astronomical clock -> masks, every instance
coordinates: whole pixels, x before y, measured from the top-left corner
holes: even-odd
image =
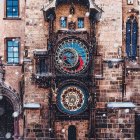
[[[56,68],[61,72],[67,74],[75,74],[73,75],[79,74],[86,70],[89,62],[89,51],[87,47],[83,42],[78,40],[79,39],[70,38],[72,39],[67,39],[61,42],[58,46],[56,50],[55,57]]]
[[[65,37],[59,41],[56,45],[54,53],[54,67],[56,75],[56,83],[58,88],[57,92],[56,103],[56,107],[57,113],[56,115],[58,119],[62,119],[61,115],[68,119],[76,119],[80,117],[82,118],[82,115],[88,117],[88,113],[85,111],[88,109],[88,105],[89,91],[86,84],[86,80],[85,80],[88,76],[88,71],[90,60],[90,51],[89,46],[86,41],[81,39],[76,36],[70,36],[68,35],[65,39]]]
[[[83,112],[87,108],[88,102],[88,98],[89,96],[87,90],[85,90],[85,89],[74,84],[70,84],[72,85],[66,85],[59,90],[58,93],[57,98],[57,102],[59,110],[66,114],[71,115],[76,115]]]
[[[47,54],[48,58],[47,62],[48,70],[50,74],[42,83],[46,83],[46,81],[49,81],[50,92],[49,99],[49,127],[54,129],[55,121],[59,121],[80,120],[87,120],[89,123],[89,137],[93,137],[93,120],[95,116],[94,110],[96,105],[96,101],[94,96],[95,90],[95,80],[93,76],[94,74],[94,64],[96,52],[97,52],[96,47],[96,32],[95,34],[96,23],[99,18],[102,11],[98,6],[91,4],[91,1],[81,0],[83,1],[56,1],[56,3],[52,3],[48,6],[46,6],[44,12],[44,16],[45,20],[49,23],[49,33]],[[76,10],[81,7],[79,6],[83,6],[84,12],[77,16]],[[65,10],[65,12],[59,8],[59,3]],[[57,7],[58,5],[58,9],[53,7]]]

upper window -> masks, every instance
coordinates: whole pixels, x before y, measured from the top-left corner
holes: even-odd
[[[15,18],[19,17],[19,1],[17,0],[6,0],[6,17],[11,18]]]
[[[127,0],[127,4],[133,4],[133,0]]]
[[[61,17],[60,20],[60,24],[61,28],[66,28],[67,26],[67,17]]]
[[[18,64],[19,62],[19,40],[17,39],[12,38],[14,39],[8,39],[6,40],[7,50],[7,63],[12,64]]]
[[[84,28],[84,18],[78,18],[78,28]]]
[[[128,19],[126,23],[126,49],[127,57],[133,60],[137,59],[136,58],[137,52],[137,43],[138,29],[138,24],[136,18],[133,16],[132,16],[129,18]]]

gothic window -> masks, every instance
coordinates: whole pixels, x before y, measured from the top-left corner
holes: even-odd
[[[61,28],[66,28],[67,26],[67,17],[61,17],[60,20],[60,24]]]
[[[16,19],[19,15],[19,1],[17,0],[6,0],[6,17],[15,18],[16,16]]]
[[[69,125],[68,132],[68,140],[76,140],[76,127],[72,125],[70,127]]]
[[[7,63],[12,64],[18,64],[19,62],[19,40],[14,38],[12,39],[7,39],[6,42],[7,56],[6,54],[7,58]]]
[[[46,59],[44,58],[39,58],[37,59],[36,70],[37,75],[38,74],[42,74],[47,72],[47,70]]]
[[[137,42],[138,28],[138,24],[135,17],[133,16],[129,18],[126,23],[126,49],[127,57],[133,60],[137,59],[136,58],[137,52]]]
[[[78,18],[78,28],[84,28],[84,18]]]

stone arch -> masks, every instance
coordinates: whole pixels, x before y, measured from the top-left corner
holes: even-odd
[[[12,132],[11,139],[12,140],[19,137],[19,120],[21,116],[22,110],[22,105],[21,100],[19,94],[15,91],[17,90],[13,89],[9,86],[8,86],[3,82],[1,82],[0,85],[0,95],[2,98],[0,99],[4,100],[7,99],[7,100],[13,109],[11,113],[9,114],[8,114],[7,110],[6,113],[10,119],[10,120],[13,119],[13,123],[12,126],[13,124],[12,128],[13,126],[13,131],[10,132]],[[12,127],[10,125],[9,128],[7,124],[6,126],[8,127],[6,128],[7,130]],[[17,114],[18,116],[15,115],[15,116],[13,116],[14,114],[13,113]],[[5,107],[4,109],[6,109]],[[5,132],[4,130],[3,132]]]
[[[10,87],[9,87],[4,83],[0,83],[0,95],[8,98],[11,103],[13,107],[14,111],[18,112],[20,114],[22,112],[21,107],[22,103],[21,105],[21,100],[17,92],[15,91],[17,90],[15,90]]]

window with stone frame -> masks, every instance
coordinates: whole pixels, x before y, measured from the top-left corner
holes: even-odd
[[[66,28],[67,26],[67,17],[61,17],[60,20],[60,27],[62,28]]]
[[[19,64],[19,60],[20,52],[19,50],[20,46],[19,38],[7,38],[6,41],[6,55],[7,63],[10,64]]]
[[[137,20],[135,16],[130,16],[127,21],[126,24],[126,50],[127,58],[132,59],[130,60],[135,60],[137,55],[137,44],[138,30],[138,25]]]
[[[78,28],[84,28],[84,19],[85,18],[82,17],[78,18]]]
[[[37,58],[36,61],[36,73],[39,74],[43,74],[47,73],[47,69],[46,58]]]
[[[18,18],[19,16],[19,0],[6,0],[6,17],[9,18]]]
[[[127,0],[127,4],[132,5],[133,4],[133,0]]]

